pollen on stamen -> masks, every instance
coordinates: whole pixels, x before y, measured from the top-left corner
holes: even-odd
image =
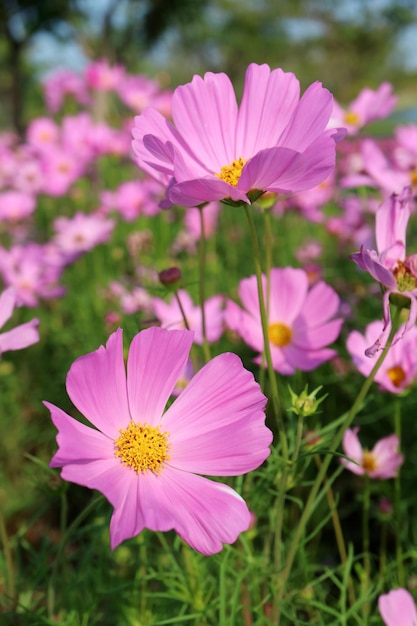
[[[360,123],[360,117],[356,112],[352,111],[347,111],[344,116],[344,123],[354,126]]]
[[[120,459],[123,464],[130,467],[139,473],[149,470],[157,474],[161,472],[165,461],[170,460],[170,456],[168,452],[171,447],[169,440],[169,432],[161,432],[160,426],[154,427],[144,424],[136,423],[131,421],[126,429],[121,429],[119,437],[114,442],[114,453],[115,457]]]
[[[235,187],[237,186],[239,180],[244,166],[246,161],[242,157],[238,157],[240,158],[235,160],[229,165],[223,166],[220,171],[221,172],[215,175],[222,180]]]
[[[286,325],[280,322],[271,323],[268,327],[268,335],[270,342],[274,345],[278,347],[283,347],[287,345],[291,341],[292,337],[292,329]]]
[[[371,472],[377,469],[377,461],[373,453],[369,451],[365,451],[363,454],[362,464],[363,470],[364,468],[365,473],[369,474]]]
[[[392,383],[396,388],[400,387],[405,380],[406,378],[406,374],[404,370],[401,366],[393,366],[387,370],[387,374]]]

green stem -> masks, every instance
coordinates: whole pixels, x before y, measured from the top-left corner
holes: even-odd
[[[206,243],[203,213],[203,207],[200,206],[199,208],[201,235],[200,233],[199,246],[199,298],[201,311],[202,321],[203,349],[204,358],[206,363],[210,360],[211,356],[210,352],[210,348],[207,340],[206,327],[205,302],[205,288],[206,250]]]
[[[394,504],[396,527],[396,555],[398,578],[398,582],[401,588],[405,586],[405,578],[402,545],[402,522],[401,507],[402,509],[401,494],[400,467],[398,468],[394,481]],[[399,441],[399,445],[401,448],[401,408],[398,396],[395,400],[394,421],[394,429]]]
[[[315,500],[328,468],[334,456],[334,453],[342,441],[345,431],[349,428],[360,409],[365,398],[374,380],[376,375],[384,360],[391,345],[397,326],[400,310],[397,311],[394,322],[386,345],[379,357],[367,379],[364,382],[356,399],[346,417],[342,425],[334,437],[329,447],[329,451],[325,457],[312,487],[302,514],[293,536],[288,552],[284,570],[281,579],[281,587],[280,594],[283,595],[302,536],[314,507]]]
[[[100,495],[92,499],[88,505],[74,520],[68,528],[60,544],[53,566],[47,592],[47,604],[49,617],[52,618],[54,614],[55,594],[54,588],[59,566],[60,566],[62,557],[67,546],[68,542],[74,531],[89,514],[96,508],[98,503],[103,500],[103,496]]]
[[[275,418],[277,423],[281,446],[284,459],[287,463],[289,457],[288,446],[281,410],[276,376],[272,361],[268,331],[268,322],[262,280],[262,274],[259,244],[250,206],[245,205],[244,209],[248,220],[249,227],[252,243],[257,284],[262,330],[263,334],[264,350],[268,368],[268,372],[271,389],[271,397]]]
[[[362,587],[364,602],[362,606],[362,612],[363,626],[367,626],[370,606],[367,598],[369,589],[371,570],[370,555],[369,548],[370,544],[369,529],[370,492],[370,483],[369,478],[365,473],[364,478],[363,501],[362,530],[363,546],[363,574]]]
[[[5,520],[2,511],[4,507],[0,507],[0,543],[3,547],[4,556],[7,574],[7,583],[6,588],[7,594],[7,598],[10,603],[10,608],[13,610],[16,601],[15,576],[13,558],[10,542],[7,532]]]
[[[177,290],[173,293],[181,313],[184,323],[186,329],[190,331],[190,327],[180,298]],[[195,373],[199,370],[198,361],[195,352],[195,347],[193,343],[190,353],[190,357],[193,365],[194,373]]]

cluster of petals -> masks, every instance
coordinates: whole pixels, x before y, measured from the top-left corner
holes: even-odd
[[[358,435],[359,427],[352,429],[347,429],[344,434],[342,444],[343,450],[347,458],[342,458],[341,461],[345,468],[357,475],[366,475],[374,479],[388,479],[396,476],[399,468],[403,462],[403,456],[399,452],[399,440],[397,436],[393,434],[379,440],[370,452],[363,448],[359,440]]]
[[[272,360],[275,370],[285,375],[293,374],[295,370],[311,371],[335,356],[336,351],[326,347],[336,340],[340,332],[343,320],[335,317],[338,311],[340,302],[337,293],[325,282],[319,281],[310,289],[308,274],[303,269],[287,268],[272,268],[270,276],[269,297],[268,330]],[[264,353],[264,344],[260,313],[256,276],[252,276],[241,281],[239,285],[239,297],[245,309],[240,308],[235,302],[229,300],[226,305],[225,316],[226,325],[240,336],[251,348],[260,353]],[[265,303],[267,300],[267,281],[264,275],[262,280]],[[260,356],[256,362],[262,361]]]
[[[10,330],[0,333],[0,357],[3,352],[11,350],[19,350],[39,342],[39,332],[38,330],[39,320],[36,318],[28,322],[19,325]],[[13,287],[9,287],[0,294],[0,329],[11,317],[16,305],[16,291]]]
[[[154,313],[160,322],[162,327],[168,330],[189,328],[188,329],[194,331],[194,342],[198,345],[202,345],[203,341],[203,328],[201,307],[195,305],[189,293],[184,289],[179,289],[176,294],[172,296],[169,302],[157,297],[153,298],[152,304]],[[206,325],[206,338],[209,343],[217,341],[221,336],[223,332],[223,310],[224,298],[220,295],[216,295],[207,299],[204,304],[205,319]]]
[[[114,220],[109,219],[97,214],[86,214],[78,211],[74,216],[70,218],[61,216],[55,219],[53,224],[55,233],[52,241],[62,255],[62,262],[65,264],[72,262],[82,254],[92,249],[99,244],[107,242],[109,240],[115,225]]]
[[[378,605],[379,611],[384,622],[385,626],[417,626],[417,609],[415,601],[409,592],[403,588],[398,588],[391,591],[378,597]]]
[[[409,300],[410,304],[410,311],[408,321],[403,327],[403,333],[394,340],[396,341],[415,325],[417,314],[417,254],[406,256],[406,230],[412,206],[412,199],[410,187],[406,187],[400,195],[394,194],[384,201],[376,214],[376,241],[377,251],[363,248],[349,257],[361,268],[366,271],[386,289],[383,298],[383,313],[384,323],[381,333],[371,346],[366,349],[365,354],[371,357],[384,347],[392,326],[390,308],[390,298],[393,294],[397,294]]]
[[[62,467],[61,475],[64,479],[102,492],[114,508],[110,526],[111,548],[136,535],[146,528],[156,531],[175,530],[190,546],[206,555],[221,551],[223,543],[233,543],[250,525],[251,515],[244,500],[230,487],[202,476],[235,476],[251,471],[259,466],[268,456],[273,433],[265,426],[265,398],[251,373],[245,370],[237,355],[226,353],[215,357],[197,373],[168,409],[164,410],[174,388],[186,365],[194,334],[186,330],[169,332],[161,328],[153,327],[137,334],[130,345],[126,372],[123,355],[122,333],[120,329],[111,335],[106,346],[77,359],[71,367],[66,380],[67,393],[76,407],[95,428],[89,427],[77,421],[56,406],[45,401],[58,432],[57,441],[59,448],[50,463],[51,467]],[[142,465],[135,469],[134,462],[141,463],[140,448],[134,448],[127,461],[120,452],[120,438],[129,428],[138,435],[142,427],[166,440],[166,453],[162,460],[159,472]]]
[[[396,394],[403,392],[413,384],[417,378],[417,327],[413,326],[406,334],[404,327],[399,328],[398,336],[403,337],[402,341],[395,342],[388,352],[375,377],[375,382],[379,383],[380,389]],[[374,365],[373,361],[365,356],[365,352],[370,345],[374,345],[376,340],[381,334],[383,327],[383,321],[374,321],[366,327],[364,335],[355,330],[350,333],[347,339],[347,348],[356,367],[364,377],[368,377]]]
[[[149,108],[135,118],[132,145],[137,164],[146,172],[168,186],[165,207],[175,204],[191,207],[211,201],[228,199],[240,203],[248,203],[266,191],[286,193],[305,190],[317,185],[329,176],[335,165],[335,145],[346,133],[340,129],[326,129],[333,106],[333,95],[318,82],[311,84],[300,99],[300,84],[294,74],[278,69],[271,70],[268,65],[250,64],[247,70],[241,103],[239,108],[230,78],[226,74],[208,72],[202,77],[196,75],[190,83],[177,87],[172,96],[172,125],[156,110]]]

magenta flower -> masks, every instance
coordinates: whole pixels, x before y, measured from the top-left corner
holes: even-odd
[[[186,327],[181,309],[175,296],[172,296],[169,304],[160,298],[154,298],[152,302],[155,315],[161,323],[162,327],[168,330],[177,329],[185,329]],[[205,301],[206,333],[208,343],[216,342],[221,336],[223,331],[223,308],[224,298],[220,295],[215,295]],[[202,345],[203,341],[202,318],[201,307],[195,305],[191,297],[186,290],[180,289],[177,293],[179,299],[187,321],[188,328],[194,332],[194,342],[199,345]]]
[[[392,346],[375,376],[375,382],[379,383],[381,389],[397,394],[402,392],[414,383],[417,377],[417,327],[413,326],[407,333],[401,341]],[[347,348],[357,369],[367,378],[374,366],[373,361],[365,356],[367,346],[373,345],[382,332],[383,321],[374,321],[366,327],[364,335],[355,330],[350,333],[347,339]],[[404,329],[400,328],[398,332],[399,337],[404,335]]]
[[[409,592],[402,588],[392,590],[387,594],[379,596],[378,601],[378,607],[382,618],[386,626],[417,626],[417,609],[414,600]]]
[[[110,526],[111,548],[136,535],[146,528],[156,531],[174,530],[193,548],[207,555],[220,551],[223,543],[232,543],[250,524],[250,513],[243,499],[227,485],[204,478],[197,474],[230,476],[243,474],[256,468],[268,457],[272,434],[265,425],[265,398],[250,372],[244,369],[239,358],[231,353],[222,354],[213,359],[196,374],[182,393],[164,413],[164,408],[186,365],[194,334],[187,330],[170,332],[154,327],[138,333],[131,343],[125,372],[121,328],[111,335],[106,346],[77,359],[70,368],[66,383],[68,394],[79,411],[91,422],[95,429],[83,425],[52,404],[46,402],[58,431],[57,440],[59,448],[49,465],[63,468],[61,474],[63,479],[100,491],[106,496],[114,508]]]
[[[369,88],[364,88],[345,111],[335,100],[332,115],[329,127],[340,126],[346,127],[349,134],[355,134],[365,125],[375,120],[387,117],[393,110],[397,102],[397,98],[392,92],[392,85],[387,82],[383,82],[376,91]]]
[[[365,352],[366,356],[372,357],[384,347],[392,326],[389,302],[391,295],[396,294],[406,297],[410,302],[410,311],[408,321],[403,327],[402,333],[395,338],[393,344],[401,338],[415,324],[417,317],[417,253],[406,257],[406,229],[410,215],[412,198],[410,188],[406,187],[400,195],[394,194],[384,202],[378,210],[376,216],[376,237],[377,251],[362,248],[359,252],[353,254],[349,257],[361,268],[365,270],[385,288],[383,300],[383,311],[384,323],[382,331],[376,340]]]
[[[0,358],[2,353],[11,350],[19,350],[39,342],[39,334],[38,330],[39,320],[35,318],[28,322],[21,324],[10,330],[0,334]],[[16,291],[13,287],[9,287],[0,294],[0,328],[10,319],[16,304]]]
[[[195,76],[191,82],[175,89],[172,100],[173,127],[159,112],[151,108],[135,118],[133,149],[138,165],[149,174],[168,186],[166,207],[175,204],[191,207],[210,201],[228,199],[240,203],[249,203],[266,191],[286,193],[308,189],[317,185],[330,175],[335,166],[335,143],[344,137],[344,130],[336,129],[326,130],[333,106],[333,96],[317,82],[311,85],[300,99],[300,85],[294,74],[278,69],[271,70],[268,65],[251,64],[247,69],[242,99],[239,109],[231,81],[226,74],[208,72],[203,77]]]
[[[348,470],[357,475],[367,475],[371,478],[380,479],[386,479],[395,477],[399,468],[403,462],[403,456],[398,452],[399,444],[399,438],[394,434],[379,440],[371,451],[363,449],[360,443],[357,435],[359,428],[345,430],[342,444],[345,455],[352,460],[341,459],[341,462]]]
[[[286,375],[293,374],[296,369],[310,371],[336,355],[335,351],[326,347],[338,337],[343,319],[332,319],[339,309],[339,299],[335,291],[321,280],[309,290],[309,281],[307,273],[303,269],[286,268],[272,268],[271,273],[268,330],[272,360],[275,370]],[[231,301],[227,303],[225,314],[226,325],[242,337],[245,342],[257,352],[264,352],[264,345],[260,315],[256,276],[241,280],[239,287],[239,296],[245,310],[241,309],[238,305]],[[266,300],[266,279],[263,275],[264,296]],[[260,356],[256,362],[262,361]]]

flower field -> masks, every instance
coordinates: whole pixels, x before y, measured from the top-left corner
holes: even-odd
[[[23,138],[7,132],[0,133],[0,546],[0,625],[10,626],[161,626],[165,625],[224,626],[360,625],[417,626],[416,472],[417,286],[416,206],[417,168],[417,124],[392,124],[398,98],[389,83],[362,90],[350,104],[342,106],[319,81],[302,90],[295,74],[253,63],[246,69],[243,93],[237,95],[227,74],[208,72],[169,92],[155,80],[103,61],[91,62],[83,74],[60,70],[43,82],[44,114],[31,120]]]

